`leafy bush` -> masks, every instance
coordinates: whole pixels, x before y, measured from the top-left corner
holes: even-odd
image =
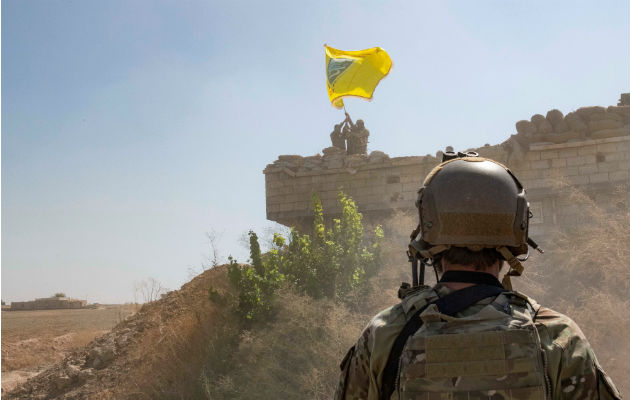
[[[250,257],[251,265],[240,265],[231,257],[229,257],[228,273],[228,277],[232,285],[239,289],[239,295],[237,312],[247,320],[251,320],[266,316],[270,313],[275,292],[285,277],[279,272],[278,265],[274,262],[269,262],[269,258],[263,260],[257,235],[253,231],[249,231],[250,247]]]
[[[367,245],[364,239],[362,216],[353,200],[342,192],[339,192],[338,199],[342,212],[341,217],[332,221],[332,227],[327,230],[324,223],[322,203],[315,193],[312,197],[314,220],[311,236],[292,230],[284,267],[286,274],[298,290],[316,298],[342,296],[359,285],[375,273],[380,261],[380,246],[384,230],[379,226],[375,227],[372,243]]]
[[[272,311],[275,292],[285,280],[300,293],[304,293],[314,298],[341,298],[350,291],[360,286],[371,276],[375,274],[380,264],[380,248],[384,230],[379,225],[375,228],[371,242],[364,240],[362,216],[353,200],[340,191],[338,199],[342,211],[341,217],[332,221],[332,227],[327,230],[324,221],[322,204],[316,194],[312,195],[314,219],[311,235],[301,233],[294,229],[291,230],[289,241],[279,234],[275,233],[272,247],[265,255],[261,253],[257,235],[253,231],[249,232],[251,265],[240,265],[233,259],[229,257],[228,276],[230,281],[239,291],[237,311],[247,320],[251,320],[266,316]]]

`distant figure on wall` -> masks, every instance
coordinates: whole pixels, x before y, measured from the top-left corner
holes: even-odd
[[[344,125],[345,136],[347,140],[347,155],[360,154],[367,155],[367,146],[369,134],[369,131],[365,128],[363,120],[359,119],[354,125],[348,113],[346,113],[346,120],[344,121]]]
[[[346,136],[342,131],[342,127],[343,123],[335,124],[333,132],[331,132],[330,136],[332,143],[333,147],[339,148],[345,152],[346,150]]]

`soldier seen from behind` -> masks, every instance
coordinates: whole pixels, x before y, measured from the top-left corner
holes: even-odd
[[[414,285],[402,285],[399,293],[400,303],[381,312],[372,319],[341,363],[341,373],[335,399],[542,399],[621,399],[612,381],[601,368],[590,345],[578,326],[568,317],[543,306],[511,288],[510,277],[521,275],[529,246],[537,249],[535,242],[528,237],[529,208],[524,189],[512,172],[500,163],[471,154],[447,152],[442,163],[429,173],[418,193],[419,224],[412,234],[408,252],[413,264]],[[422,277],[425,265],[432,265],[441,276],[434,287],[424,286]],[[505,266],[507,270],[501,283],[498,278]],[[418,260],[421,266],[419,279],[417,267]]]
[[[331,132],[330,136],[332,144],[332,146],[340,149],[344,151],[345,153],[346,149],[346,141],[345,143],[346,138],[344,133],[342,131],[342,125],[344,124],[335,124],[333,132]]]
[[[343,123],[343,128],[342,135],[347,141],[347,154],[350,155],[360,154],[367,155],[367,148],[369,132],[364,125],[364,121],[360,119],[356,121],[356,124],[352,122],[350,115],[346,112],[346,117]]]

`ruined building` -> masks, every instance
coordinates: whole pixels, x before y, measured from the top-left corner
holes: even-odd
[[[81,300],[64,297],[52,297],[48,298],[38,298],[32,301],[18,302],[12,302],[10,310],[37,310],[60,309],[77,309],[84,308],[87,304],[87,300]]]
[[[531,221],[530,232],[538,237],[543,236],[552,227],[559,224],[567,226],[579,224],[581,210],[569,200],[559,182],[564,182],[583,191],[606,207],[624,207],[608,200],[615,189],[628,190],[630,142],[630,96],[623,93],[618,105],[606,107],[594,106],[581,108],[566,115],[555,109],[516,123],[516,133],[500,144],[472,149],[481,155],[501,162],[511,168],[527,190],[530,207],[535,217]],[[441,151],[434,156],[390,157],[381,151],[373,151],[369,154],[349,154],[329,148],[314,156],[284,155],[265,168],[267,218],[284,225],[307,229],[312,224],[310,197],[314,190],[321,198],[327,219],[338,216],[337,192],[341,189],[352,197],[368,222],[378,222],[396,210],[415,212],[414,203],[423,177],[441,161]]]

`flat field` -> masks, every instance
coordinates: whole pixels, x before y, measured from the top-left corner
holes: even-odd
[[[1,349],[2,391],[9,390],[26,379],[38,373],[50,365],[61,360],[70,352],[84,346],[96,337],[102,335],[128,316],[134,313],[137,306],[133,305],[107,305],[95,308],[67,310],[2,311],[2,345]]]

